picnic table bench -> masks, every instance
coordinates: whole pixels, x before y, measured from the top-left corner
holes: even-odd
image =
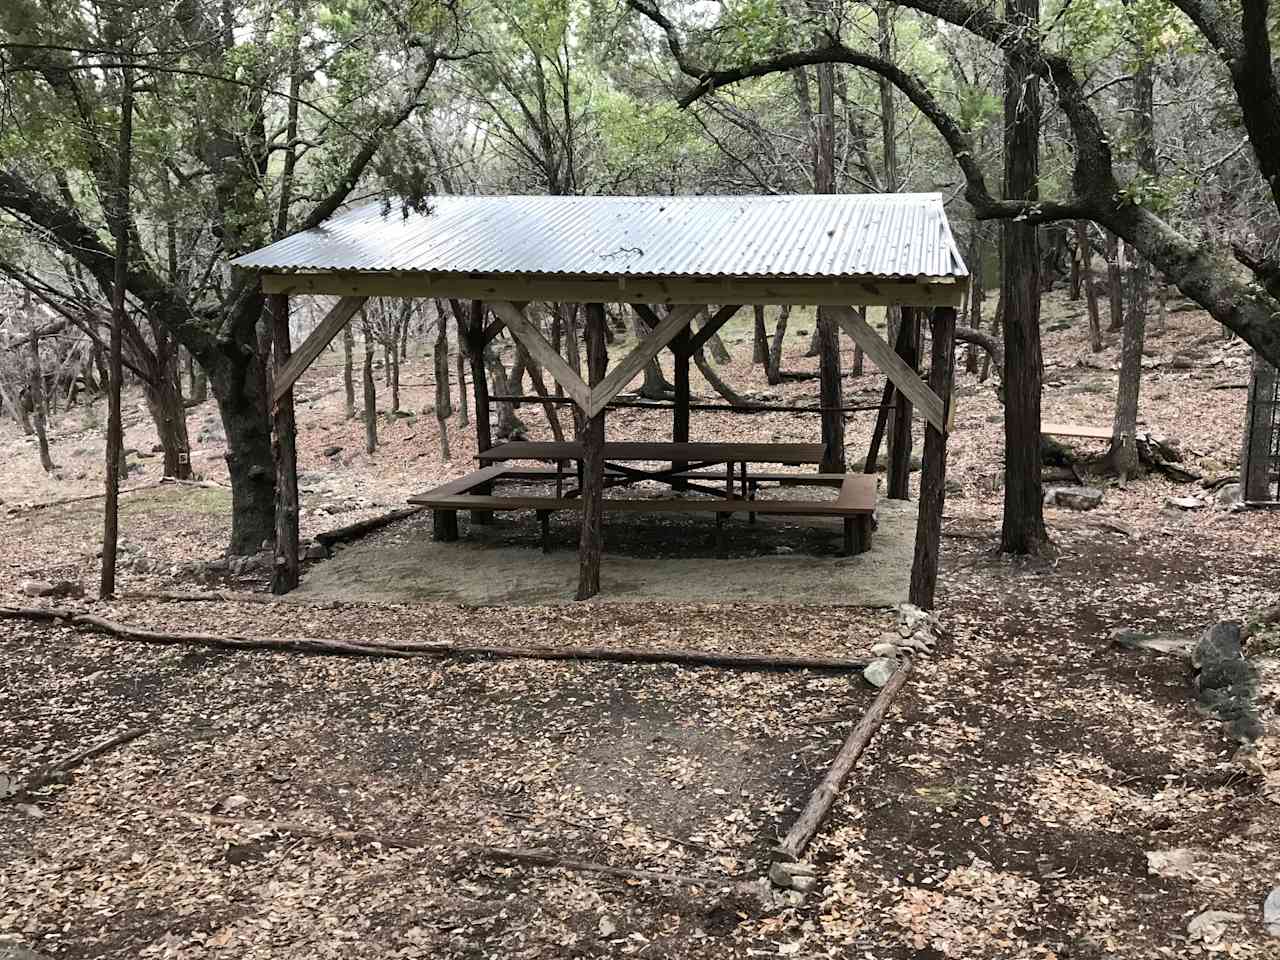
[[[675,461],[680,466],[648,471],[611,462],[606,474],[606,486],[618,486],[649,478],[674,485],[683,480],[692,491],[713,496],[636,498],[603,497],[604,512],[712,513],[716,516],[718,544],[724,549],[724,522],[735,513],[747,512],[753,522],[757,514],[836,517],[842,520],[846,556],[869,550],[876,496],[876,477],[863,474],[750,472],[746,462],[816,463],[822,454],[819,444],[682,444],[606,443],[606,460]],[[502,445],[479,455],[491,465],[410,498],[409,502],[433,510],[434,539],[450,542],[458,538],[457,511],[464,508],[480,515],[500,511],[533,511],[541,525],[543,551],[549,553],[549,518],[552,512],[583,509],[578,490],[563,492],[561,482],[573,475],[559,464],[581,458],[581,446],[573,443],[536,443],[521,441]],[[760,482],[839,487],[836,497],[829,500],[760,500],[756,495]],[[496,482],[553,480],[557,483],[555,496],[497,495],[492,492]],[[700,481],[719,479],[705,468],[717,462],[727,466],[723,491],[703,486]],[[550,459],[558,462],[554,467],[506,466],[505,461],[517,459]],[[687,458],[697,466],[685,467],[679,458]],[[741,470],[735,473],[733,463],[741,463]],[[740,483],[740,493],[734,491],[735,482]]]

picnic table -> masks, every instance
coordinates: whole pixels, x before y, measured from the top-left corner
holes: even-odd
[[[696,480],[707,478],[701,471],[720,465],[725,465],[725,494],[729,499],[747,498],[749,478],[747,464],[752,463],[799,465],[821,464],[823,457],[823,445],[810,443],[760,443],[611,441],[604,443],[607,487],[647,480],[664,482],[676,487],[719,495],[720,491],[702,486]],[[532,460],[561,464],[575,461],[577,475],[581,477],[583,444],[571,441],[512,441],[495,446],[478,454],[478,460],[487,464],[518,460]],[[654,469],[626,464],[665,462],[670,466]]]
[[[654,442],[605,442],[605,487],[628,485],[652,479],[682,490],[711,495],[707,498],[673,498],[605,499],[605,511],[644,512],[715,513],[718,541],[723,549],[723,523],[733,512],[746,512],[754,522],[756,513],[836,517],[842,521],[846,555],[869,550],[877,485],[874,475],[812,472],[779,474],[748,471],[747,464],[820,465],[824,454],[822,444],[792,443]],[[578,442],[511,441],[478,453],[482,466],[478,471],[408,499],[433,511],[433,536],[439,540],[457,540],[457,510],[470,510],[474,519],[482,522],[493,511],[532,510],[541,523],[544,552],[549,552],[548,519],[553,511],[581,509],[581,475],[584,447]],[[839,490],[834,500],[756,500],[756,487],[763,479],[784,484],[835,486]],[[495,496],[492,489],[497,482],[555,480],[555,496]],[[563,465],[575,461],[579,489],[564,492],[562,482],[573,475]],[[706,468],[724,465],[724,488],[706,486],[702,481],[718,479]],[[550,468],[508,466],[509,461],[540,461],[555,464]],[[663,463],[661,467],[633,465]]]

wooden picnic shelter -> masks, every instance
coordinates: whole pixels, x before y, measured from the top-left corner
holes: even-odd
[[[459,508],[483,524],[496,510],[535,511],[544,530],[553,511],[581,512],[579,600],[598,593],[605,511],[714,513],[718,530],[735,513],[834,516],[843,520],[846,554],[868,549],[876,500],[876,456],[887,431],[897,438],[889,466],[888,494],[906,500],[912,413],[926,421],[911,601],[932,607],[944,495],[946,442],[956,316],[968,279],[938,194],[719,197],[436,197],[417,210],[374,202],[233,261],[234,268],[257,270],[273,314],[272,402],[277,456],[277,578],[286,590],[297,583],[298,521],[293,385],[369,297],[429,297],[470,303],[462,329],[472,369],[479,469],[409,500],[433,510],[435,538],[456,539]],[[690,443],[689,364],[696,352],[742,307],[781,304],[814,305],[835,364],[822,363],[820,382],[822,436],[819,443]],[[484,349],[505,328],[581,410],[581,428],[574,442],[492,444]],[[674,354],[675,387],[671,441],[613,443],[606,439],[606,410],[664,349]],[[844,473],[843,414],[836,329],[848,334],[887,378],[867,459],[859,471]],[[525,309],[531,301],[583,305],[586,378],[550,342]],[[604,326],[606,302],[631,306],[648,332],[609,370]],[[325,294],[341,298],[295,352],[289,339],[289,297]],[[760,500],[754,494],[762,481],[834,487],[833,500]],[[871,305],[902,307],[897,340],[891,347],[854,308]],[[605,496],[606,489],[656,479],[679,496],[632,499]],[[555,483],[555,495],[503,496],[497,486],[529,480]],[[927,314],[932,343],[929,382],[917,373],[921,320]],[[816,473],[775,473],[755,468],[766,464],[815,465]]]

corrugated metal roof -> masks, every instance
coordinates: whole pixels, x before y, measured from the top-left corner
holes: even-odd
[[[445,196],[430,199],[428,213],[402,215],[397,207],[384,215],[381,202],[362,206],[233,261],[235,267],[281,272],[352,271],[376,273],[472,273],[612,278],[619,277],[951,278],[967,276],[938,194],[851,194],[837,195],[629,197]]]

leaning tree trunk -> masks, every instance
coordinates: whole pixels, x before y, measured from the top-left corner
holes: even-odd
[[[555,404],[549,401],[550,396],[540,367],[528,354],[522,343],[517,340],[517,350],[525,357],[525,362],[534,391],[537,395],[545,401],[542,405],[554,439],[558,442],[563,442],[565,437]]]
[[[669,401],[674,397],[674,386],[667,381],[657,357],[645,365],[643,382],[638,394],[643,398],[652,400]],[[648,332],[638,315],[633,311],[631,320],[633,333],[638,343]]]
[[[777,385],[781,383],[781,363],[783,346],[791,308],[790,305],[781,305],[769,351],[768,360],[766,367],[766,377],[768,385]]]
[[[1047,537],[1043,514],[1040,443],[1042,359],[1040,337],[1041,260],[1036,225],[1016,220],[1002,223],[1003,256],[1001,285],[1005,354],[1005,492],[1000,551],[1015,554],[1037,554]],[[1040,108],[1038,79],[1028,63],[1012,53],[1005,53],[1005,93],[1004,196],[1013,199],[1038,200]],[[1039,0],[1005,0],[1006,17],[1018,28],[1034,29],[1039,20]]]
[[[510,401],[498,401],[496,405],[497,411],[497,424],[493,435],[500,439],[509,439],[527,434],[527,426],[516,413],[514,404]],[[513,392],[506,367],[491,347],[485,346],[483,354],[483,359],[493,393],[499,396],[512,396]]]
[[[191,474],[188,433],[186,419],[186,406],[174,380],[165,370],[160,369],[154,383],[144,384],[144,392],[149,412],[156,427],[158,438],[163,454],[163,475],[177,479],[188,479]]]

